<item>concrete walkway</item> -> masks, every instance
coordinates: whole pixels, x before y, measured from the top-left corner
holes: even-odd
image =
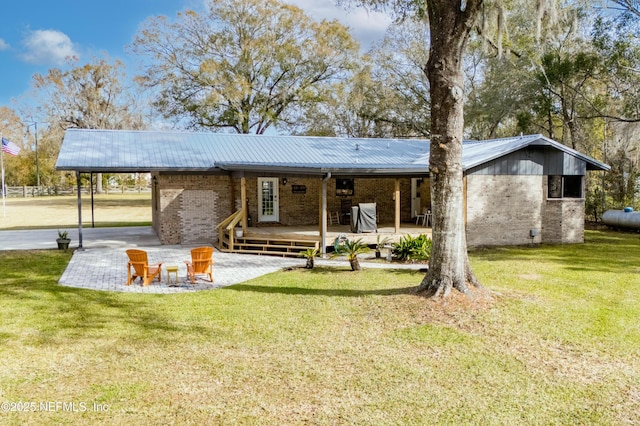
[[[120,228],[91,228],[83,230],[83,250],[76,250],[64,273],[59,280],[59,285],[96,290],[161,294],[187,293],[218,288],[243,282],[290,267],[303,267],[306,261],[302,258],[290,258],[214,252],[214,283],[210,283],[204,276],[197,277],[195,284],[191,284],[186,275],[185,260],[190,260],[190,251],[193,246],[177,246],[161,245],[151,227],[122,227]],[[46,230],[0,231],[0,250],[56,249],[57,229]],[[162,282],[155,281],[144,288],[138,280],[130,286],[126,285],[127,273],[126,268],[128,257],[124,251],[129,248],[137,248],[147,251],[150,263],[163,263]],[[421,269],[425,265],[394,264],[367,262],[367,256],[361,256],[361,264],[363,268]],[[317,259],[315,265],[337,267],[349,269],[349,264],[346,259]],[[168,283],[165,266],[178,266],[178,283]],[[78,235],[77,230],[68,230],[72,240],[71,248],[77,248]]]

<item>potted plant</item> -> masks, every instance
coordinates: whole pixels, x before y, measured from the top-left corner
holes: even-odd
[[[332,256],[333,257],[338,257],[344,255],[346,255],[351,267],[352,271],[357,271],[361,270],[358,258],[357,257],[358,255],[366,253],[370,251],[370,249],[368,245],[362,242],[362,239],[352,240],[348,240],[343,244],[336,247],[336,250]]]
[[[305,268],[308,269],[313,269],[314,267],[314,258],[318,256],[319,252],[319,249],[315,248],[308,248],[307,250],[300,252],[300,256],[307,258]]]
[[[380,259],[381,255],[381,250],[386,246],[389,241],[389,237],[383,237],[382,239],[380,234],[377,235],[377,240],[375,252],[375,257]]]
[[[58,230],[58,237],[56,240],[58,247],[58,249],[63,250],[67,250],[71,241],[69,237],[68,236],[68,231],[64,230],[65,231]]]

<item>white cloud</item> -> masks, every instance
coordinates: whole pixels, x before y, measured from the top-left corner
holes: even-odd
[[[351,29],[352,33],[361,44],[362,48],[366,50],[371,47],[371,43],[382,39],[387,28],[392,22],[391,18],[385,13],[368,11],[362,8],[352,8],[348,10],[340,6],[335,6],[335,0],[284,0],[288,3],[298,6],[314,19],[319,21],[323,19],[331,20],[336,19]]]
[[[7,50],[10,48],[10,45],[2,39],[0,37],[0,51]]]
[[[379,12],[369,11],[362,7],[351,7],[347,8],[336,5],[336,0],[281,0],[285,3],[294,5],[305,11],[308,16],[317,21],[324,19],[329,20],[337,20],[350,29],[351,33],[360,43],[362,49],[366,51],[371,47],[372,43],[382,40],[388,27],[392,22],[391,16],[383,12]],[[201,0],[205,10],[208,10],[212,0]]]
[[[21,56],[23,60],[29,63],[40,65],[46,65],[51,64],[60,66],[65,63],[66,58],[71,57],[80,57],[69,37],[65,34],[59,31],[51,30],[36,30],[29,33],[29,35],[23,40],[23,44],[26,50]]]

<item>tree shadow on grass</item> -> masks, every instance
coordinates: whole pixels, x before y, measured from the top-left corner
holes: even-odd
[[[271,294],[298,295],[323,296],[340,297],[358,297],[375,295],[380,296],[389,296],[407,294],[415,294],[416,286],[388,289],[367,290],[345,289],[323,289],[304,287],[282,287],[266,286],[240,284],[232,286],[226,287],[225,290],[252,292]]]
[[[168,342],[174,339],[188,327],[189,333],[204,334],[209,332],[196,324],[183,325],[175,322],[168,313],[165,303],[155,303],[161,298],[172,297],[165,295],[136,295],[72,288],[49,283],[42,284],[16,283],[0,285],[0,301],[16,306],[15,315],[25,315],[24,325],[18,326],[18,330],[25,328],[34,331],[31,345],[67,345],[69,339],[94,339],[102,333],[111,334],[116,341],[126,335],[128,339],[135,340],[140,337],[153,335],[155,339]],[[23,337],[5,332],[0,335],[0,341]]]
[[[341,297],[385,296],[390,296],[408,294],[415,294],[417,286],[394,288],[366,289],[359,289],[338,287],[334,288],[317,288],[310,286],[305,287],[297,286],[276,286],[244,284],[237,284],[223,289],[225,290],[243,292],[252,292],[270,294],[299,295]],[[326,267],[318,267],[311,270],[302,270],[314,275],[331,275],[342,274],[346,277],[354,278],[359,273],[344,269],[345,270]],[[387,273],[402,275],[415,275],[420,272],[413,270],[386,270]]]
[[[216,315],[227,306],[230,294],[225,291],[340,297],[390,296],[413,293],[415,287],[391,288],[379,288],[386,284],[357,284],[358,280],[376,276],[355,273],[347,269],[317,268],[301,275],[310,277],[309,283],[273,286],[252,284],[241,284],[205,294],[171,295],[161,294],[151,295],[89,290],[58,285],[57,281],[67,265],[69,256],[55,251],[5,252],[0,257],[0,304],[6,307],[4,311],[7,325],[0,334],[0,342],[30,339],[29,345],[37,346],[63,346],[69,344],[69,340],[110,340],[115,349],[123,339],[135,341],[151,338],[160,342],[169,343],[192,336],[210,336],[217,331],[211,328],[208,320],[185,321],[191,312],[198,318],[207,318],[211,315]],[[332,274],[335,278],[335,284],[328,283],[323,277],[320,285],[314,286],[312,276],[319,279],[318,275]],[[387,270],[390,274],[402,276],[416,275],[416,271],[400,270]]]

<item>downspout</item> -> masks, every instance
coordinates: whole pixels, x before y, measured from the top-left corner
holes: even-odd
[[[321,198],[321,237],[320,241],[321,247],[320,246],[322,258],[326,257],[326,245],[327,223],[327,183],[331,176],[331,172],[327,172],[327,175],[322,179]]]

